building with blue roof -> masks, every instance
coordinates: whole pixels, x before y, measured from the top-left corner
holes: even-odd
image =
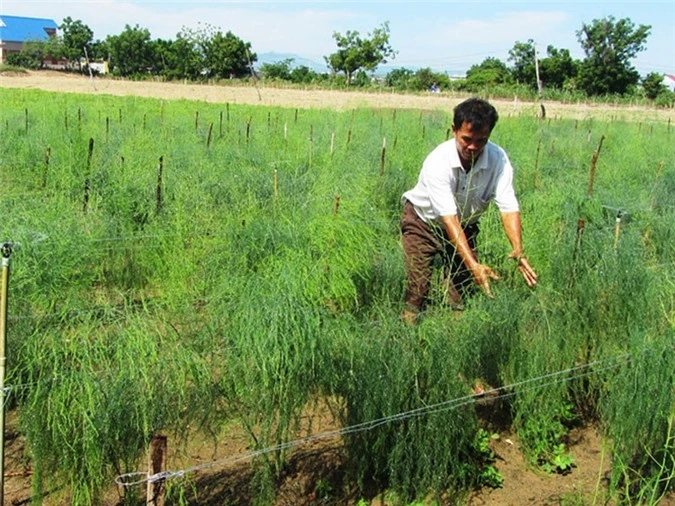
[[[50,37],[55,36],[58,26],[53,20],[42,18],[34,18],[4,15],[0,14],[0,64],[3,63],[9,54],[20,52],[25,42],[30,41],[48,41]]]

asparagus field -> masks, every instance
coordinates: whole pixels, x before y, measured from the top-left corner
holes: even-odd
[[[477,254],[500,274],[491,300],[476,289],[460,315],[443,305],[439,282],[417,327],[402,323],[404,276],[399,227],[401,193],[413,186],[427,152],[450,136],[451,112],[364,108],[338,111],[130,97],[95,96],[0,88],[0,195],[4,255],[11,258],[4,410],[17,412],[32,472],[33,498],[49,493],[74,506],[100,503],[105,492],[119,485],[125,504],[144,504],[147,480],[165,483],[169,504],[198,504],[197,463],[156,476],[147,473],[147,451],[154,436],[166,434],[175,446],[198,436],[220,441],[236,430],[247,434],[254,471],[249,493],[256,504],[273,504],[277,481],[294,449],[312,440],[341,439],[347,488],[364,502],[385,489],[396,505],[426,500],[442,504],[457,502],[471,489],[500,486],[484,417],[498,417],[519,435],[530,465],[551,473],[569,471],[574,462],[565,438],[574,426],[597,424],[607,442],[611,467],[605,499],[620,504],[655,504],[675,487],[675,134],[670,122],[552,119],[502,114],[491,139],[506,149],[515,168],[515,184],[522,211],[525,252],[539,275],[539,286],[528,290],[511,260],[498,213],[492,208],[482,220]],[[318,404],[327,405],[340,424],[334,431],[316,433],[300,423],[302,413]],[[477,399],[470,390],[474,378],[489,384],[490,397]]]

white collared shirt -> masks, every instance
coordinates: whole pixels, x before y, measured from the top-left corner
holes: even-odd
[[[489,141],[471,169],[468,173],[462,167],[454,137],[436,147],[425,159],[416,186],[403,194],[402,201],[407,200],[412,203],[418,215],[426,222],[437,219],[442,216],[457,215],[462,224],[476,223],[481,215],[487,210],[490,202],[494,201],[500,212],[512,212],[519,211],[519,204],[513,188],[513,168],[504,149]]]

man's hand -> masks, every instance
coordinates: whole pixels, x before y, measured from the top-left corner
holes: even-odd
[[[537,285],[537,275],[533,268],[530,266],[529,262],[526,257],[522,253],[512,252],[509,257],[517,262],[517,266],[523,277],[528,286],[531,288]]]
[[[490,286],[490,280],[498,280],[499,276],[488,266],[484,264],[476,263],[471,269],[472,274],[475,284],[479,286],[484,291],[488,297],[493,298]]]

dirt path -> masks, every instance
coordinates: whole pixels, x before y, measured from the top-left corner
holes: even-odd
[[[465,97],[451,94],[429,94],[409,95],[387,92],[378,93],[309,89],[290,89],[231,84],[219,85],[172,83],[148,81],[141,82],[88,77],[51,71],[30,71],[26,73],[0,73],[0,87],[15,88],[29,88],[68,93],[80,93],[122,96],[137,96],[170,99],[186,99],[216,103],[235,103],[304,108],[329,108],[341,110],[363,107],[371,107],[387,109],[449,110]],[[586,104],[564,104],[551,102],[545,104],[547,117],[562,117],[576,119],[599,118],[649,122],[653,121],[664,122],[675,119],[675,111],[652,108]],[[534,102],[526,102],[516,98],[512,100],[492,99],[501,115],[518,114],[539,115],[539,108]]]

